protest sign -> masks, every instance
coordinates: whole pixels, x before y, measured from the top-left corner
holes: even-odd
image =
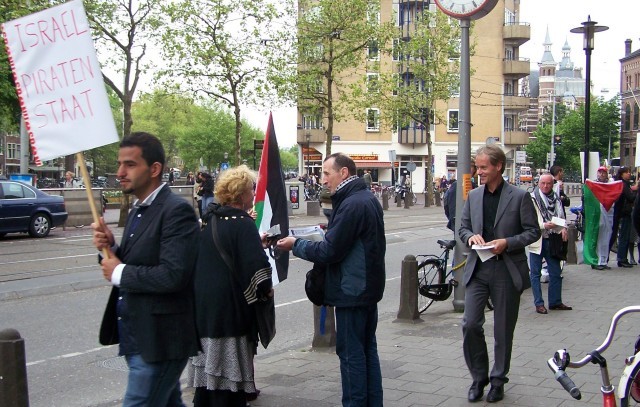
[[[22,112],[36,164],[40,165],[47,160],[116,142],[118,138],[101,71],[94,48],[90,29],[82,1],[75,0],[2,24],[2,31],[20,102]]]

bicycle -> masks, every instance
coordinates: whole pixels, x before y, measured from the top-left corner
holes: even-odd
[[[601,391],[603,398],[603,407],[616,407],[615,387],[611,384],[606,359],[601,355],[611,344],[619,320],[626,314],[640,312],[640,305],[624,307],[617,311],[612,318],[610,327],[603,343],[580,360],[576,362],[571,362],[569,352],[565,349],[558,350],[546,363],[554,374],[556,379],[573,398],[580,400],[581,396],[580,390],[566,373],[566,368],[580,368],[590,363],[599,365],[602,382]],[[618,389],[618,396],[622,407],[627,407],[640,404],[640,337],[636,342],[634,350],[635,354],[625,359],[625,368],[620,378]]]

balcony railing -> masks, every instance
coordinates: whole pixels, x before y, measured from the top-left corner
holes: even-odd
[[[503,58],[503,75],[512,77],[520,79],[530,74],[530,60],[527,58],[519,58],[515,59]]]
[[[515,22],[504,23],[503,30],[503,37],[505,41],[512,45],[519,46],[525,43],[530,40],[531,34],[531,28],[529,23]]]

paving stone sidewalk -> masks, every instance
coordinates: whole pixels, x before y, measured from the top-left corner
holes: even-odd
[[[594,364],[568,372],[582,392],[582,401],[575,401],[555,380],[545,361],[558,349],[567,347],[575,361],[602,343],[610,322],[610,317],[621,307],[637,304],[637,289],[640,278],[640,265],[630,269],[613,268],[606,271],[598,271],[584,265],[567,265],[564,269],[563,301],[574,307],[574,311],[550,311],[546,316],[535,313],[530,289],[524,292],[520,307],[520,315],[515,335],[510,380],[505,387],[505,398],[500,404],[506,406],[602,406],[599,389],[601,384],[599,370]],[[461,334],[461,314],[452,311],[451,300],[433,305],[424,315],[420,323],[396,323],[394,315],[382,315],[379,322],[377,334],[382,370],[385,406],[467,406],[466,394],[471,381],[463,358]],[[262,393],[252,406],[301,406],[318,407],[339,406],[341,391],[338,359],[333,350],[316,352],[306,347],[256,358],[256,382]],[[631,314],[623,319],[616,333],[616,341],[603,355],[608,359],[612,381],[616,386],[624,366],[624,358],[632,354],[635,341],[640,331],[640,314]],[[493,316],[488,311],[485,329],[489,348],[493,347]],[[545,299],[547,287],[542,285]],[[474,405],[488,405],[482,401]]]

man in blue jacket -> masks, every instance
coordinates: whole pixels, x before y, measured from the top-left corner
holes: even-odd
[[[383,395],[380,365],[377,351],[376,330],[378,317],[377,304],[383,296],[385,281],[385,261],[386,241],[384,233],[383,211],[379,202],[366,186],[364,180],[356,176],[356,165],[352,159],[342,153],[335,153],[326,158],[323,164],[323,185],[329,188],[333,207],[327,230],[323,242],[315,242],[288,236],[278,242],[278,249],[291,250],[297,257],[326,266],[325,289],[325,304],[335,307],[337,336],[336,351],[340,359],[343,397],[342,406],[365,406],[374,407],[383,405]]]

